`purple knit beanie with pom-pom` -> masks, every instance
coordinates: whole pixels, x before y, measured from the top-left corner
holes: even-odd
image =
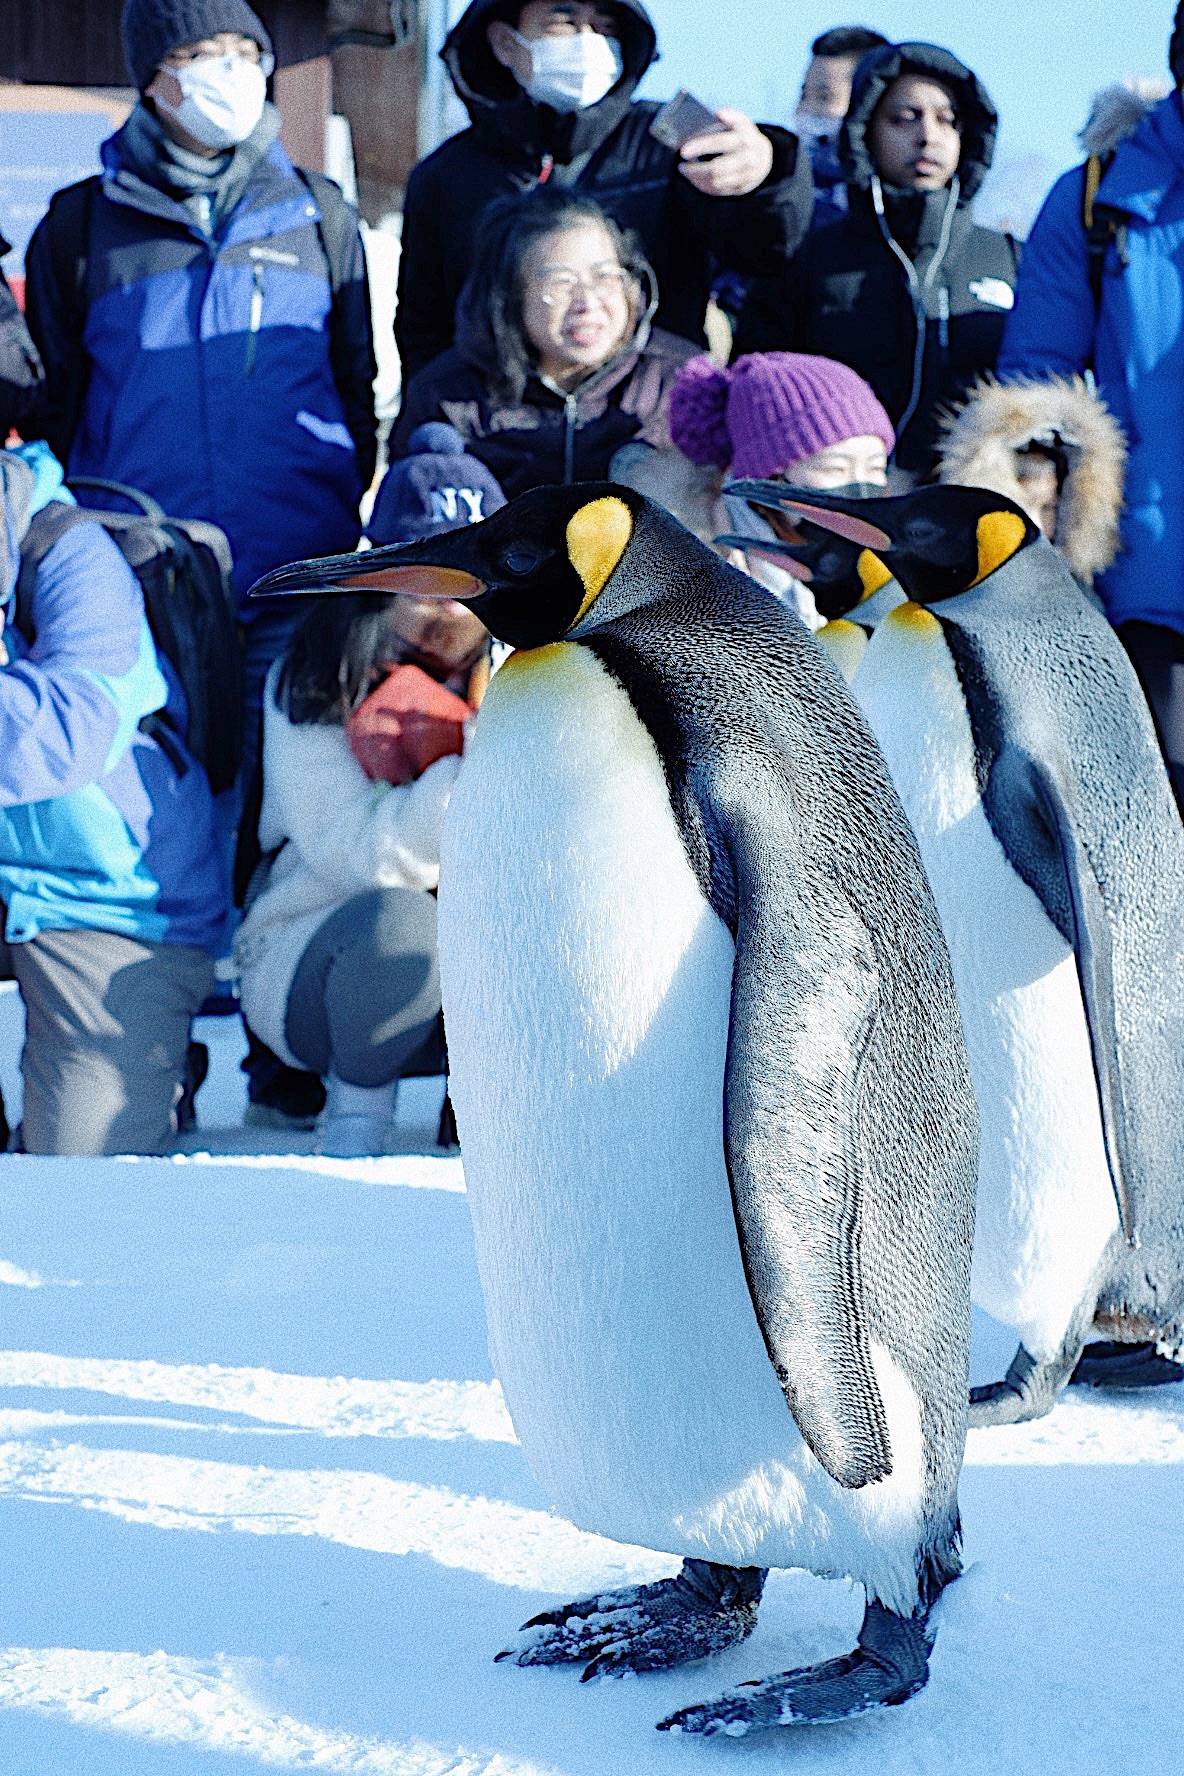
[[[889,417],[869,385],[850,367],[828,358],[806,354],[773,352],[746,355],[725,370],[703,356],[689,361],[678,374],[670,396],[670,432],[676,447],[693,462],[730,470],[735,478],[775,476],[807,457],[853,437],[877,436],[891,452],[896,439]]]

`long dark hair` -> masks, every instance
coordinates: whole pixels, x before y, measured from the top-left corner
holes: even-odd
[[[293,723],[343,724],[399,655],[403,644],[393,621],[394,595],[357,593],[316,599],[296,630],[283,661],[276,689],[276,702]]]
[[[630,273],[651,305],[656,294],[655,276],[634,236],[625,232],[592,198],[564,188],[542,185],[525,194],[501,199],[487,208],[476,237],[473,268],[461,292],[457,312],[457,336],[464,354],[486,375],[494,399],[514,404],[520,401],[534,366],[534,352],[523,327],[522,310],[525,260],[536,242],[549,235],[590,222],[605,228],[621,264]]]

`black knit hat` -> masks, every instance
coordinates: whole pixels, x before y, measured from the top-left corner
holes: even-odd
[[[126,61],[138,89],[142,92],[150,84],[164,57],[179,47],[224,32],[234,32],[254,40],[266,54],[273,51],[272,39],[259,17],[244,0],[125,0],[122,18],[122,35]]]
[[[1172,34],[1169,45],[1169,68],[1177,85],[1184,83],[1184,0],[1180,1],[1174,17]]]

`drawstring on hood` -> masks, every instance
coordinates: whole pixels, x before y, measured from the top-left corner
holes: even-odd
[[[912,381],[908,401],[895,426],[898,437],[905,431],[917,408],[921,396],[930,298],[936,285],[939,326],[939,345],[943,351],[948,350],[949,292],[945,282],[936,283],[948,253],[954,220],[960,203],[960,182],[956,174],[946,191],[937,243],[923,275],[919,276],[915,264],[895,238],[888,225],[882,185],[878,175],[873,172],[871,178],[872,203],[882,237],[904,270],[916,318],[916,336]]]

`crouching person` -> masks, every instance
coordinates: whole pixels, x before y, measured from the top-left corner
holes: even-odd
[[[384,1151],[400,1076],[443,1070],[435,902],[442,822],[486,669],[488,634],[464,605],[361,593],[317,602],[268,677],[264,701],[264,788],[259,834],[263,853],[236,942],[242,1004],[250,1026],[287,1063],[326,1075],[327,1099],[317,1138],[320,1152],[351,1157]]]
[[[0,452],[0,592],[3,596],[3,664],[0,668],[0,900],[4,904],[0,975],[17,980],[25,1007],[23,1146],[31,1154],[163,1153],[173,1139],[192,1019],[212,983],[209,946],[218,943],[226,913],[208,782],[183,743],[184,717],[157,658],[136,577],[98,523],[81,520],[62,532],[29,575],[21,576],[20,546],[29,526],[37,478],[17,453]]]

